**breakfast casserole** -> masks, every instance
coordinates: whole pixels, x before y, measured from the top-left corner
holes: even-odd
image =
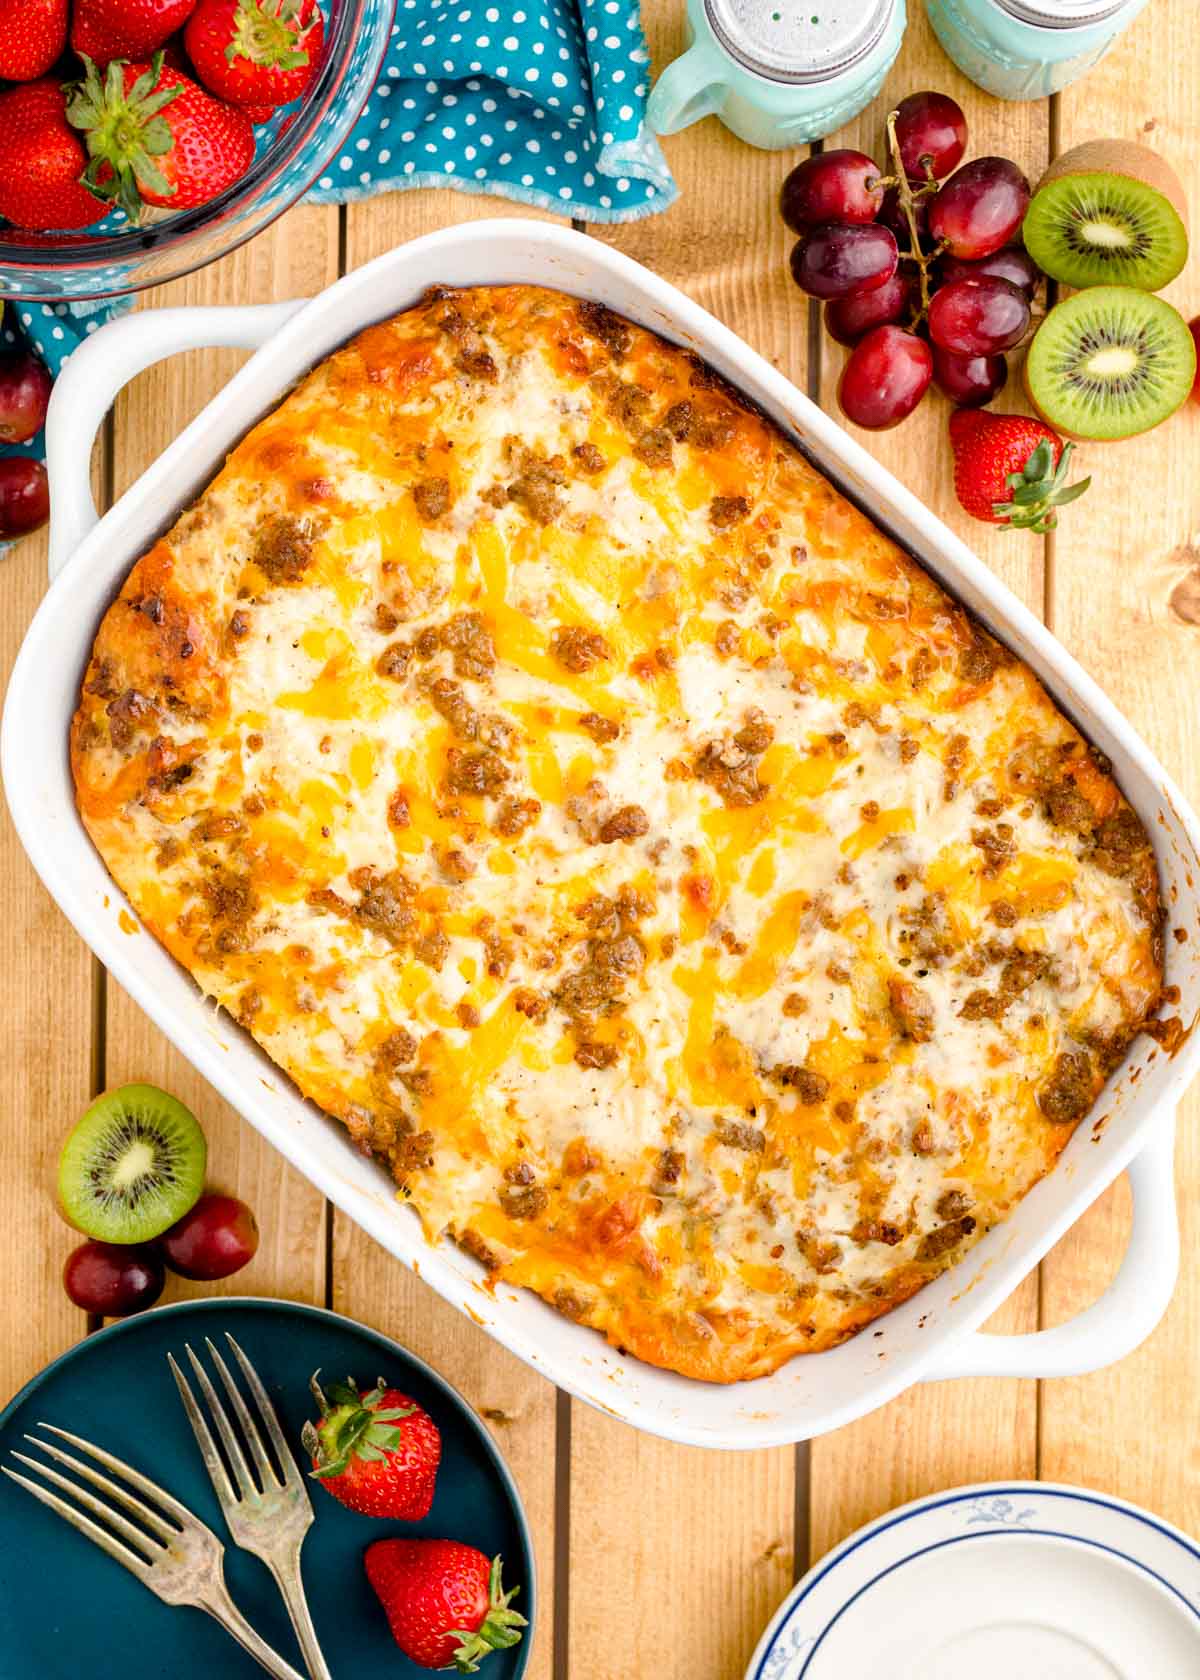
[[[692,355],[596,304],[528,285],[437,290],[330,356],[241,442],[206,492],[134,567],[100,626],[73,725],[70,756],[87,831],[142,922],[311,1098],[387,1168],[432,1239],[450,1233],[497,1279],[525,1286],[643,1360],[714,1382],[754,1377],[846,1339],[964,1255],[1049,1169],[1161,997],[1162,918],[1152,846],[1101,757],[1054,705],[1033,675],[824,479],[789,440]]]

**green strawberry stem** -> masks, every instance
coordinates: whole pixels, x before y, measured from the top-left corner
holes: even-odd
[[[1050,440],[1044,437],[1030,455],[1023,468],[1005,476],[1012,495],[1010,501],[993,503],[993,513],[1010,529],[1027,529],[1037,533],[1045,533],[1054,529],[1058,521],[1056,509],[1074,501],[1086,491],[1091,482],[1090,476],[1072,485],[1065,484],[1073,444],[1067,443],[1055,468]]]
[[[454,1654],[454,1668],[459,1673],[478,1673],[479,1660],[492,1651],[512,1647],[520,1641],[522,1629],[528,1625],[526,1619],[509,1606],[519,1590],[519,1586],[504,1594],[501,1587],[502,1558],[498,1554],[492,1561],[489,1574],[489,1605],[486,1617],[475,1632],[458,1629],[448,1630],[447,1637],[456,1639],[460,1642]]]
[[[310,55],[301,44],[320,14],[315,9],[310,24],[292,29],[289,25],[298,21],[303,0],[241,0],[235,15],[233,36],[225,50],[226,59],[232,64],[239,58],[245,58],[255,64],[286,69],[298,68],[308,64]]]
[[[345,1384],[332,1384],[324,1391],[319,1384],[317,1372],[309,1382],[321,1416],[320,1426],[306,1423],[302,1432],[302,1444],[315,1462],[311,1475],[317,1479],[333,1478],[343,1473],[355,1457],[370,1462],[380,1462],[400,1445],[401,1435],[396,1423],[416,1412],[416,1406],[387,1408],[381,1405],[386,1386],[381,1377],[372,1391],[362,1395],[350,1377]]]
[[[117,204],[135,225],[140,221],[143,206],[142,187],[167,198],[177,190],[153,160],[170,152],[175,141],[168,121],[160,113],[183,91],[179,85],[157,88],[163,61],[161,50],[126,93],[124,80],[125,62],[117,59],[109,63],[102,82],[99,67],[84,54],[85,78],[68,89],[66,116],[71,125],[83,131],[89,161],[80,182],[99,197]]]

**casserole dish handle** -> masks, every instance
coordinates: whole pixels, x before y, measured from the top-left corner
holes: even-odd
[[[1153,1331],[1167,1308],[1178,1273],[1180,1249],[1174,1178],[1175,1113],[1158,1122],[1148,1142],[1127,1168],[1133,1200],[1133,1220],[1128,1245],[1115,1279],[1096,1303],[1063,1325],[1030,1334],[1008,1335],[974,1332],[949,1349],[944,1361],[928,1375],[934,1380],[972,1376],[1047,1378],[1081,1375],[1118,1362],[1139,1346]]]
[[[255,349],[266,343],[307,300],[289,300],[284,303],[241,307],[169,308],[130,314],[103,327],[72,354],[54,384],[46,422],[46,449],[51,501],[48,567],[52,582],[99,518],[90,487],[90,462],[94,439],[116,395],[135,375],[175,352],[197,348],[225,347]]]

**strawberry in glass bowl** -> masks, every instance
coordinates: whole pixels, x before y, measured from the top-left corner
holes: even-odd
[[[0,268],[9,300],[51,302],[115,297],[176,278],[221,257],[258,233],[304,195],[345,141],[377,80],[393,20],[393,0],[115,0],[33,0],[29,6],[0,7],[0,76],[6,62],[38,72],[0,88]],[[215,135],[221,167],[202,172],[198,160]],[[138,112],[133,136],[122,113],[132,100]],[[48,176],[53,191],[30,192],[31,170],[41,187]]]
[[[277,109],[303,96],[320,59],[324,40],[324,16],[315,0],[200,0],[185,27],[185,48],[198,76],[209,91],[259,121],[268,120]]]

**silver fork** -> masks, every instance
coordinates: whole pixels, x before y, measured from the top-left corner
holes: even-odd
[[[3,1472],[123,1565],[161,1599],[170,1604],[196,1606],[214,1617],[276,1680],[304,1680],[255,1631],[234,1605],[224,1581],[222,1544],[215,1534],[172,1496],[115,1456],[73,1434],[46,1424],[38,1424],[117,1474],[149,1500],[157,1510],[81,1459],[31,1434],[24,1437],[48,1456],[72,1470],[137,1518],[138,1526],[88,1490],[39,1460],[14,1450],[14,1457],[63,1491],[108,1526],[95,1521],[45,1487],[2,1465]]]
[[[205,1338],[208,1351],[225,1389],[257,1473],[254,1477],[228,1416],[203,1366],[189,1345],[185,1349],[234,1475],[232,1483],[204,1416],[174,1355],[167,1355],[183,1404],[234,1543],[259,1557],[273,1574],[290,1616],[311,1680],[332,1680],[314,1629],[302,1584],[300,1557],[304,1537],[314,1518],[306,1485],[285,1439],[274,1408],[253,1366],[231,1334],[225,1335],[254,1398],[278,1463],[278,1470],[271,1463],[259,1429],[225,1363],[210,1338]]]

